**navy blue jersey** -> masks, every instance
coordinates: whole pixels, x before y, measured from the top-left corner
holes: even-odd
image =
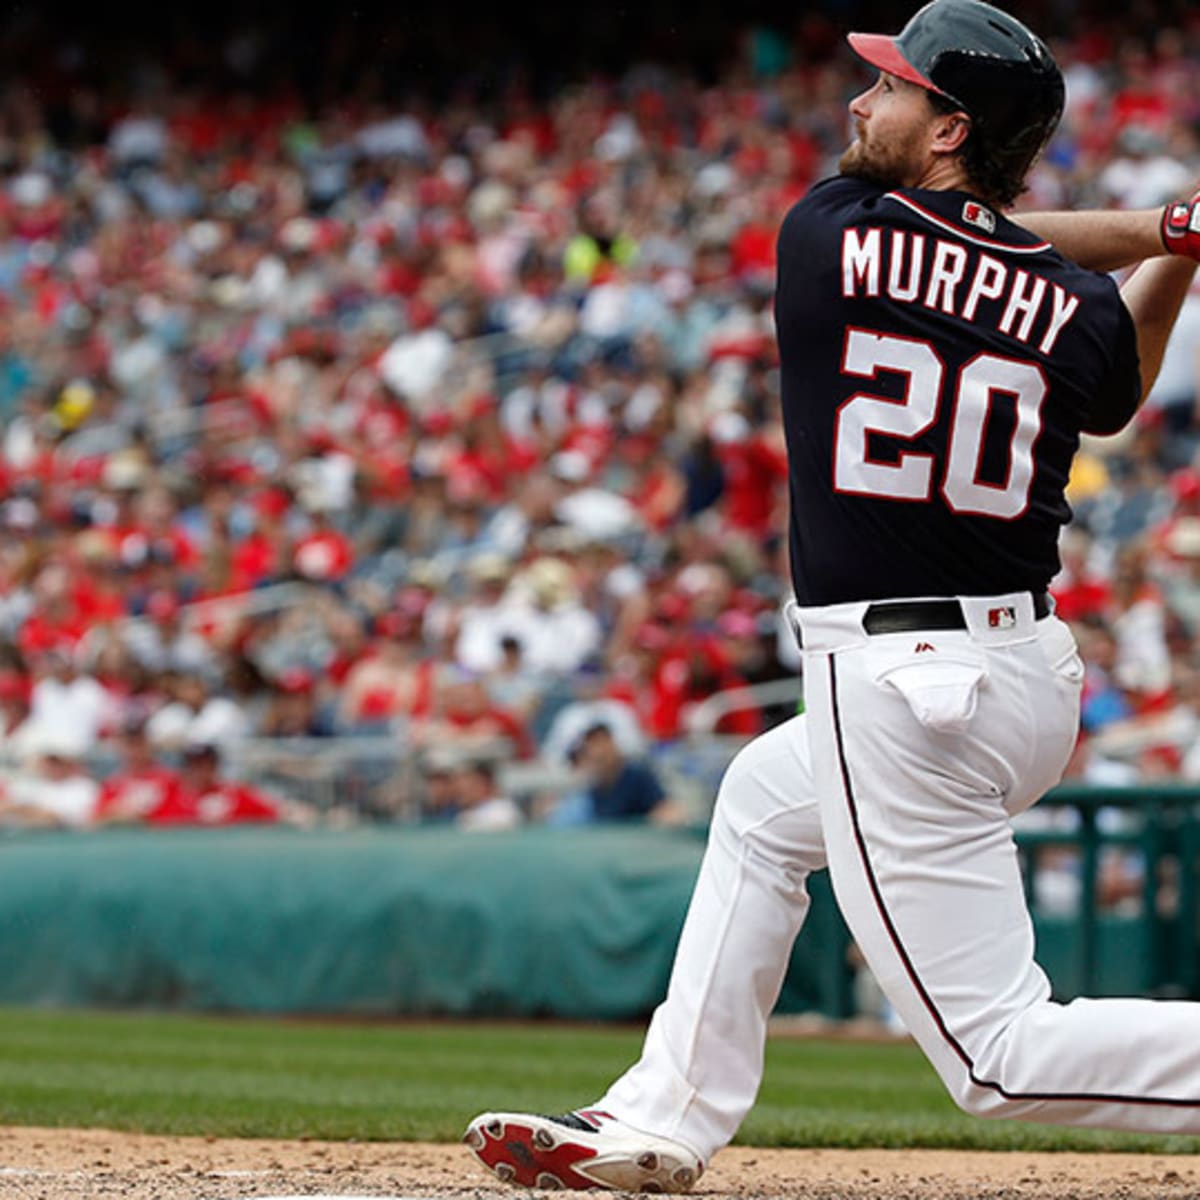
[[[1133,416],[1141,393],[1134,323],[1110,277],[1084,270],[1029,233],[960,191],[885,190],[860,180],[840,177],[816,185],[789,213],[779,234],[776,315],[790,474],[792,568],[797,599],[805,606],[894,597],[974,595],[1044,590],[1058,569],[1057,538],[1070,512],[1064,493],[1080,432],[1115,433]]]

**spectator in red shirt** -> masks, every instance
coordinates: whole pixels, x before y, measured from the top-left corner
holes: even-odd
[[[376,620],[376,638],[368,648],[360,651],[344,677],[336,719],[343,732],[365,732],[398,718],[423,719],[429,715],[433,703],[434,681],[437,664],[423,649],[419,621],[400,613],[386,613]]]
[[[786,454],[780,438],[763,430],[755,430],[742,414],[732,411],[723,414],[714,421],[711,432],[724,475],[724,488],[721,505],[725,520],[733,529],[761,537],[770,532],[786,486]]]
[[[648,730],[656,738],[670,740],[685,734],[690,727],[691,715],[696,706],[714,694],[745,686],[745,680],[732,667],[717,644],[710,638],[700,638],[693,635],[675,641],[659,660],[647,695],[643,699],[642,709]],[[735,735],[752,736],[761,731],[761,714],[750,704],[723,715],[712,732]]]
[[[1072,529],[1066,532],[1060,542],[1061,571],[1050,587],[1056,603],[1056,613],[1063,620],[1073,622],[1106,617],[1112,600],[1112,590],[1109,580],[1098,574],[1091,568],[1089,561],[1092,545],[1091,539],[1081,530]]]
[[[178,804],[181,779],[179,774],[156,760],[142,719],[133,719],[123,727],[119,741],[123,762],[120,768],[103,782],[97,802],[95,820],[100,823],[121,823],[143,821],[164,810],[169,811]]]
[[[199,550],[179,522],[177,501],[169,490],[161,486],[154,486],[139,494],[133,504],[134,524],[115,530],[119,540],[118,554],[122,562],[133,568],[141,568],[153,564],[168,564],[185,572],[194,570],[199,562]]]
[[[312,527],[309,532],[297,541],[292,559],[295,572],[304,579],[315,582],[333,582],[344,578],[354,564],[354,551],[350,540],[332,525],[325,510],[317,508],[311,512]]]
[[[222,777],[218,747],[211,743],[190,743],[184,748],[180,786],[164,803],[147,815],[146,820],[152,824],[218,826],[252,823],[277,823],[286,819],[284,804],[251,785]]]
[[[28,727],[32,682],[26,674],[14,666],[0,665],[0,749],[17,756],[22,752],[21,742],[23,733]]]
[[[258,732],[260,736],[274,738],[309,738],[330,736],[333,732],[314,673],[302,667],[293,667],[281,671],[273,680],[274,690],[265,712]]]
[[[283,574],[290,541],[284,520],[290,503],[289,496],[277,489],[268,489],[256,495],[250,507],[254,525],[235,545],[231,556],[230,591],[246,590],[274,580]]]
[[[54,650],[70,654],[87,630],[87,625],[74,600],[69,573],[63,565],[55,563],[44,567],[35,578],[33,585],[34,609],[17,634],[17,644],[24,656],[35,657]]]
[[[775,263],[775,237],[778,220],[776,216],[763,212],[761,201],[750,220],[738,231],[731,243],[732,266],[738,277],[756,284],[765,285],[772,280]]]
[[[472,744],[485,746],[496,739],[504,739],[510,744],[516,757],[529,759],[534,751],[534,744],[526,724],[510,711],[494,703],[489,695],[485,680],[455,669],[444,680],[439,690],[438,715],[421,731],[425,744],[434,744],[449,741],[458,746]]]

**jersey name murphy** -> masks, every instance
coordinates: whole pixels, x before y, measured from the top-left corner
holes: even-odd
[[[893,189],[839,175],[818,183],[790,210],[780,229],[775,307],[792,513],[791,557],[796,598],[809,607],[855,600],[1043,591],[1058,569],[1057,535],[1071,514],[1064,491],[1081,432],[1114,433],[1130,418],[1141,395],[1134,329],[1112,277],[1083,270],[1038,238],[964,192]],[[846,553],[855,544],[873,547],[867,556]]]
[[[986,322],[1019,342],[1035,346],[1041,354],[1049,354],[1079,308],[1079,298],[1055,282],[982,251],[973,257],[961,242],[901,229],[872,226],[851,226],[844,229],[841,248],[842,294],[847,299],[885,296],[896,303],[917,305],[974,323]]]

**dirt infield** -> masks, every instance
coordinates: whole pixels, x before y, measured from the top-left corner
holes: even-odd
[[[10,1200],[56,1200],[119,1197],[129,1200],[239,1200],[243,1197],[322,1196],[461,1197],[465,1200],[506,1200],[519,1194],[496,1185],[462,1147],[420,1144],[293,1142],[161,1137],[104,1132],[104,1130],[0,1129],[0,1197]],[[788,1200],[981,1200],[1166,1200],[1200,1197],[1200,1157],[896,1151],[765,1150],[734,1147],[721,1154],[703,1180],[697,1194],[710,1197],[779,1197]]]

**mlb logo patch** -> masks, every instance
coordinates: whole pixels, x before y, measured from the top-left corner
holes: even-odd
[[[988,609],[988,626],[992,629],[1004,630],[1014,627],[1016,623],[1016,612],[1014,607],[1006,606]]]
[[[962,216],[965,222],[989,233],[995,233],[996,218],[994,214],[986,207],[974,201],[967,201],[964,205]]]

